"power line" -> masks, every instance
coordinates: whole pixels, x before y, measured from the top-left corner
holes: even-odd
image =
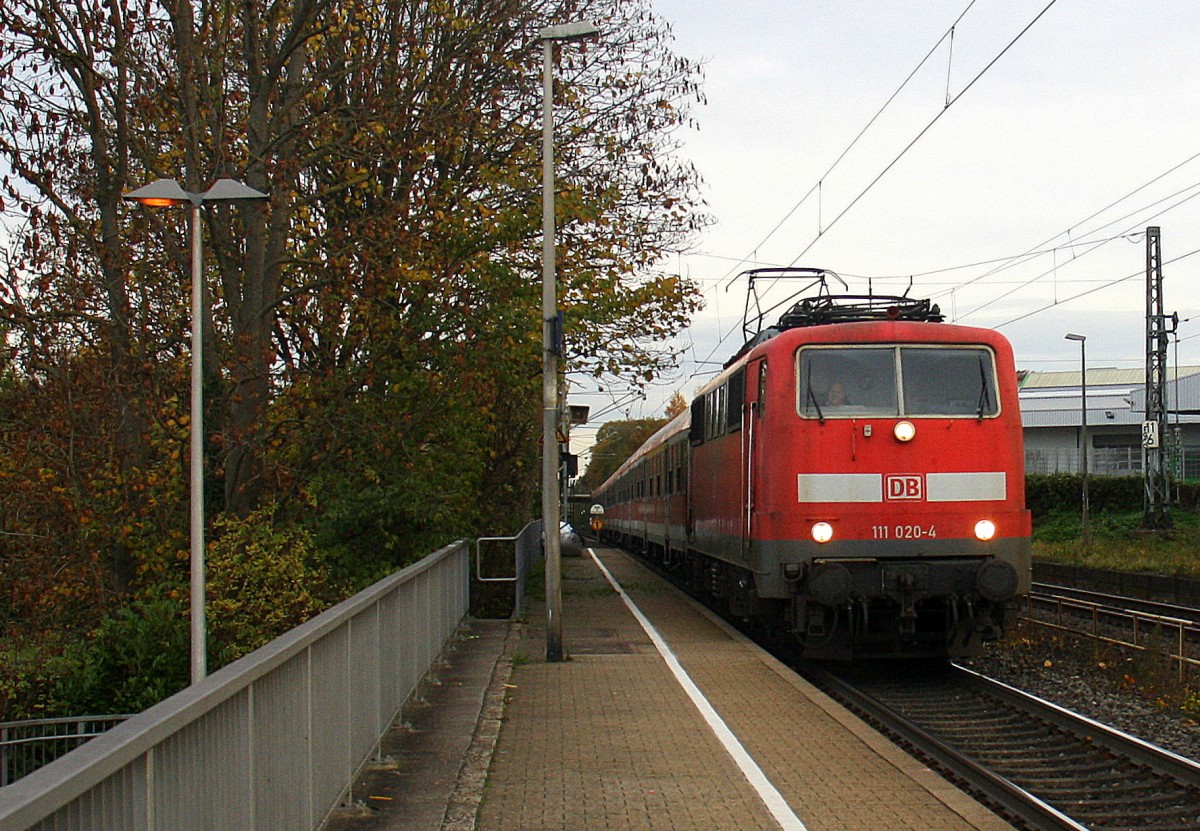
[[[746,263],[754,253],[773,237],[780,229],[814,193],[819,193],[823,182],[838,166],[911,81],[947,38],[952,38],[956,26],[975,4],[976,0],[970,0],[965,9],[961,12],[947,31],[940,37],[899,86],[837,157],[827,170],[819,177],[817,181],[752,250],[749,254],[739,260],[731,270],[721,279],[732,281],[737,275],[732,273],[740,266]]]
[[[1020,285],[980,305],[961,315],[959,319],[964,318],[994,304],[1055,271],[1055,269],[1050,269],[1026,281]],[[1138,222],[1138,226],[1151,221],[1199,196],[1200,191],[1184,198],[1160,212]],[[1126,233],[1095,244],[1080,256],[1085,256],[1115,239],[1129,238],[1129,229]],[[1194,185],[1172,195],[1174,196],[1200,186]],[[1141,213],[1140,209],[1121,218],[1127,218],[1135,213]]]
[[[1119,234],[1100,239],[1071,239],[1072,232],[1162,180],[1200,157],[1199,152],[1177,163],[1062,231],[1056,233],[1021,253],[905,274],[885,275],[857,275],[839,271],[840,276],[848,279],[877,280],[906,280],[992,265],[1000,266],[968,280],[949,284],[947,288],[931,296],[932,300],[961,290],[1002,271],[1043,255],[1109,242],[1124,237],[1128,238],[1128,234]],[[1200,181],[1086,232],[1085,236],[1096,233],[1136,214],[1189,191],[1200,187]],[[702,252],[688,255],[744,264],[746,258]],[[722,283],[725,277],[699,279],[699,282]],[[1067,235],[1068,243],[1052,246],[1054,240]],[[783,267],[783,263],[765,263],[766,265]]]
[[[946,104],[934,117],[905,147],[826,227],[819,229],[818,234],[788,265],[794,265],[836,224],[903,158],[958,100],[970,90],[1045,14],[1058,0],[1049,0],[1046,6],[952,98],[948,97]],[[830,169],[768,234],[754,251],[773,235],[792,214],[815,192],[819,192],[823,181],[908,83],[947,37],[951,36],[957,25],[974,4],[972,0],[952,25],[882,107],[838,158]],[[721,336],[706,360],[710,359],[736,329],[732,328]],[[725,280],[737,269],[736,265],[726,276]]]
[[[1064,231],[1060,231],[1023,253],[1011,258],[1012,262],[1007,262],[999,267],[966,281],[955,287],[930,299],[935,299],[946,294],[951,294],[1017,264],[1021,261],[1036,255],[1038,249],[1044,248],[1060,237],[1066,235],[1069,240],[1072,229],[1082,226],[1180,169],[1200,157],[1199,152],[1176,164],[1129,192],[1074,224]],[[1159,203],[1200,185],[1192,185],[1153,203],[1140,210],[1145,210]],[[1133,215],[1135,211],[1100,226],[1089,233],[1095,233]]]
[[[914,138],[901,151],[833,220],[827,227],[819,230],[817,235],[788,265],[795,265],[823,236],[829,230],[841,220],[925,135],[958,100],[964,95],[1031,29],[1058,0],[1051,1],[959,92],[952,99],[948,99],[946,104]]]
[[[1106,289],[1135,278],[1144,276],[1144,270],[1140,270],[1108,282],[1102,285],[1079,293],[1063,300],[1051,303],[994,326],[993,328],[998,329],[1060,305],[1063,305],[1077,299]],[[1200,247],[1187,253],[1163,262],[1163,265],[1169,265],[1183,260],[1200,253]]]

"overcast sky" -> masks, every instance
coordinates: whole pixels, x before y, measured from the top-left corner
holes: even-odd
[[[1077,369],[1079,346],[1062,338],[1069,331],[1088,336],[1088,366],[1144,365],[1146,225],[1161,226],[1165,309],[1180,314],[1179,363],[1200,363],[1200,3],[1190,0],[1058,0],[1045,11],[1049,0],[845,0],[835,3],[798,0],[653,0],[673,28],[678,53],[704,62],[706,104],[693,110],[700,129],[687,133],[684,155],[698,165],[714,226],[670,266],[703,285],[708,305],[681,341],[689,359],[642,402],[621,406],[597,419],[657,416],[675,389],[690,400],[697,385],[740,346],[745,284],[729,280],[744,268],[793,265],[829,268],[846,278],[852,290],[902,294],[912,274],[912,296],[932,297],[955,323],[997,328],[1013,342],[1020,369]],[[600,412],[613,406],[612,399],[572,388],[572,400]],[[839,158],[883,108],[877,119],[839,162]],[[590,430],[582,430],[575,446],[586,445]]]

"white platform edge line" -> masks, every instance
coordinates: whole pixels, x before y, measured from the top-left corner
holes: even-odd
[[[666,641],[600,560],[593,549],[589,548],[588,554],[648,635],[676,679],[722,745],[750,783],[783,831],[808,831],[806,827],[717,712],[682,666]]]

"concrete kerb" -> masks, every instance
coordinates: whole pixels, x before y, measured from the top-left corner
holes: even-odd
[[[513,668],[514,645],[520,638],[518,632],[525,625],[514,621],[510,623],[501,656],[496,662],[483,701],[478,720],[441,825],[441,831],[474,831],[490,768],[502,725]]]

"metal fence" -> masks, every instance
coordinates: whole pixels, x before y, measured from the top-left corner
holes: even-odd
[[[1141,476],[1143,471],[1143,450],[1139,447],[1094,448],[1088,455],[1089,472],[1094,475],[1119,476]],[[1027,473],[1046,474],[1066,473],[1075,474],[1080,473],[1080,454],[1078,448],[1065,448],[1053,450],[1025,450],[1025,468]],[[1185,480],[1200,479],[1200,447],[1182,447],[1172,458],[1171,463],[1174,477]]]
[[[469,609],[470,552],[466,543],[456,543],[389,577],[174,696],[137,715],[50,764],[0,790],[0,831],[83,829],[91,831],[172,831],[245,829],[249,831],[316,829],[344,799],[357,770],[377,751],[379,740]]]
[[[0,787],[7,785],[74,749],[128,719],[129,714],[42,719],[0,723]]]

